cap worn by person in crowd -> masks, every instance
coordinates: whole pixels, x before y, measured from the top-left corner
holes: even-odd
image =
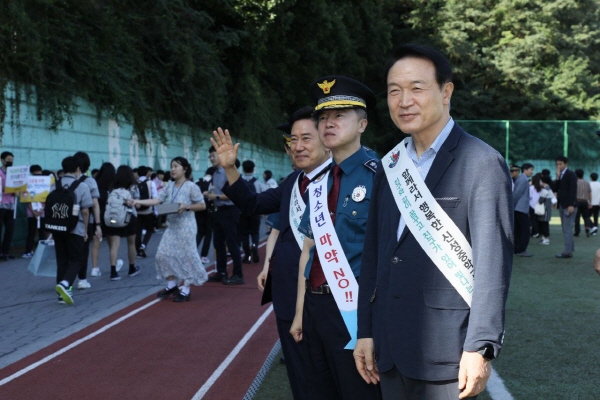
[[[306,119],[311,119],[313,111],[314,111],[313,107],[305,106],[296,111],[292,113],[287,122],[279,125],[276,129],[280,131],[284,132],[283,137],[286,141],[287,146],[290,147],[291,135],[291,130],[294,123],[299,120]]]
[[[310,96],[312,100],[316,105],[314,111],[317,112],[328,109],[333,109],[354,108],[358,107],[370,110],[375,109],[376,98],[372,90],[365,85],[351,78],[343,76],[326,76],[318,79],[310,85]]]
[[[510,167],[510,171],[512,172],[519,171],[519,172],[521,171],[521,167],[515,164],[511,164]]]

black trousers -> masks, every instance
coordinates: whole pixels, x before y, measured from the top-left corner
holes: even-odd
[[[238,228],[244,252],[244,256],[247,257],[251,255],[250,242],[250,238],[253,246],[257,246],[259,241],[260,215],[242,215],[240,218],[240,223]]]
[[[155,217],[154,213],[146,214],[137,214],[137,224],[136,237],[135,242],[136,250],[140,250],[142,243],[145,247],[148,244],[151,238],[154,231]],[[147,230],[144,236],[142,237],[143,230]]]
[[[276,322],[286,366],[287,373],[294,400],[310,400],[308,393],[308,389],[305,377],[305,372],[308,368],[307,364],[305,347],[303,341],[296,343],[289,331],[293,321],[287,321],[276,317]]]
[[[333,295],[320,295],[307,292],[305,296],[302,331],[307,353],[307,361],[306,378],[310,400],[360,399],[362,400],[381,399],[380,385],[367,384],[358,373],[353,356],[353,351],[344,349],[351,338],[334,299]]]
[[[203,245],[201,251],[201,257],[206,257],[209,251],[213,233],[213,226],[214,222],[213,219],[214,212],[204,211],[196,212],[195,215],[197,227],[196,243],[198,247],[204,238]]]
[[[534,236],[540,233],[538,223],[539,225],[539,222],[533,208],[529,207],[529,217],[531,228],[531,236]]]
[[[593,219],[593,225],[594,227],[598,227],[598,218],[600,210],[600,205],[593,205],[591,211],[591,216]]]
[[[78,275],[79,280],[83,280],[87,279],[88,260],[89,256],[90,247],[90,243],[93,242],[93,236],[95,233],[95,224],[90,222],[87,230],[88,240],[83,242],[83,247],[82,251],[83,251],[81,258],[80,265],[80,269]]]
[[[1,254],[5,255],[9,254],[13,236],[14,228],[14,217],[13,219],[14,210],[1,208],[0,211],[0,235],[2,235],[2,228],[4,228],[4,235],[1,246]]]
[[[584,223],[584,227],[585,231],[589,231],[592,225],[590,218],[590,210],[588,205],[588,201],[585,200],[581,201],[577,200],[577,205],[575,221],[575,235],[579,235],[581,230],[580,225],[580,217],[583,217]]]
[[[545,236],[543,237],[549,238],[550,234],[549,227],[549,221],[537,221],[540,235]]]
[[[84,256],[84,237],[70,233],[53,233],[53,237],[55,244],[55,248],[57,263],[57,273],[56,282],[58,283],[64,280],[68,281],[71,287],[81,267],[82,260]]]
[[[446,381],[426,381],[411,379],[401,374],[395,366],[389,371],[380,374],[381,382],[380,382],[382,393],[385,399],[404,400],[453,400],[458,399],[459,394],[458,383],[458,379]],[[467,399],[477,399],[476,395]]]
[[[514,252],[515,254],[520,253],[526,251],[529,243],[530,237],[530,231],[529,214],[516,211],[514,213],[514,233],[515,239]]]
[[[37,225],[37,217],[27,217],[27,224],[28,228],[26,241],[25,254],[30,253],[34,250],[36,233],[38,232]]]
[[[234,206],[227,206],[223,207],[219,207],[215,214],[214,227],[214,237],[213,241],[216,252],[216,258],[217,273],[227,275],[227,248],[231,254],[233,265],[233,275],[243,276],[241,256],[239,247],[238,228],[240,213],[239,209]]]

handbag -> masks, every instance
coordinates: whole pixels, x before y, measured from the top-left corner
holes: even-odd
[[[28,269],[34,276],[51,277],[56,277],[57,271],[57,265],[54,241],[50,239],[46,240],[40,240],[37,248],[29,264]]]
[[[539,202],[535,205],[534,210],[535,215],[542,216],[544,216],[546,212],[545,205],[544,203],[539,203]]]

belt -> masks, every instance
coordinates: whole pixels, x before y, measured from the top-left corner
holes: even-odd
[[[321,295],[326,294],[332,294],[330,286],[326,283],[314,289],[313,290],[309,282],[310,281],[306,280],[306,290],[312,294],[317,294]]]

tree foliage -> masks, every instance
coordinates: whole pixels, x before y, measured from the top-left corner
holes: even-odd
[[[387,116],[386,91],[382,70],[388,50],[402,43],[413,42],[435,46],[448,56],[455,72],[455,92],[451,103],[455,119],[600,119],[600,0],[426,0],[167,0],[141,1],[124,0],[4,0],[0,5],[0,92],[10,82],[15,88],[17,105],[22,97],[35,104],[39,119],[46,118],[54,129],[74,112],[79,98],[95,106],[98,116],[129,121],[142,139],[151,133],[164,141],[167,123],[186,124],[194,137],[219,125],[230,128],[235,136],[261,145],[275,145],[279,143],[272,127],[285,120],[289,113],[308,103],[307,86],[321,75],[342,74],[361,80],[372,88],[380,100],[376,111],[370,113],[370,125],[364,141],[383,151],[397,141],[398,133]],[[4,119],[4,109],[0,107],[0,118]]]

